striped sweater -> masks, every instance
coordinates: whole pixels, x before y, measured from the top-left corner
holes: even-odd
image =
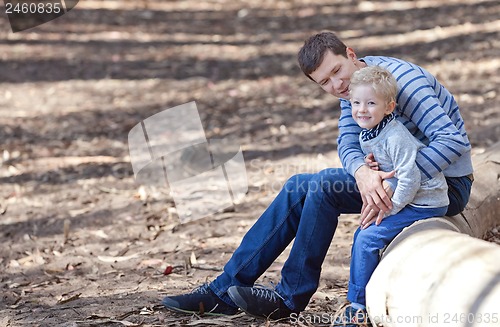
[[[379,56],[370,56],[359,59],[369,66],[377,65],[387,69],[393,74],[398,83],[397,105],[395,111],[398,120],[409,130],[412,135],[426,145],[417,154],[416,163],[421,173],[422,182],[428,180],[436,176],[440,172],[449,177],[456,177],[465,176],[473,172],[471,156],[471,146],[464,127],[464,122],[460,114],[458,105],[449,91],[437,81],[435,77],[424,69],[414,64],[395,58]],[[343,167],[353,176],[356,170],[364,164],[364,158],[359,141],[360,128],[353,119],[351,113],[351,105],[348,100],[340,99],[341,113],[339,124],[338,151]]]

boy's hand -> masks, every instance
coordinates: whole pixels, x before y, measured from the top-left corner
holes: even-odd
[[[370,169],[377,171],[379,170],[379,165],[377,161],[376,162],[373,153],[368,153],[370,154],[366,155],[364,159],[365,163],[366,164],[367,164]]]
[[[371,169],[367,166],[362,166],[355,172],[355,177],[363,203],[361,212],[360,221],[362,226],[366,225],[378,219],[380,222],[383,218],[384,214],[390,212],[392,205],[391,199],[392,193],[388,183],[383,183],[384,179],[392,178],[395,174],[395,171],[387,172],[376,171]]]

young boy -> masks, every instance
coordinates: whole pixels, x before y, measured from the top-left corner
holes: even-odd
[[[402,123],[398,121],[393,112],[396,106],[397,82],[390,72],[379,66],[368,66],[353,73],[349,88],[353,119],[362,129],[359,138],[362,151],[366,155],[372,153],[379,169],[386,172],[395,171],[397,185],[391,200],[393,205],[391,211],[377,219],[375,225],[362,226],[355,232],[351,259],[349,288],[347,297],[351,302],[351,308],[362,313],[365,309],[365,288],[379,261],[379,251],[385,247],[392,239],[406,227],[418,220],[432,217],[445,215],[449,202],[447,192],[448,188],[443,172],[424,182],[421,182],[420,171],[416,163],[417,152],[425,146],[414,137]],[[361,315],[359,320],[363,320]]]

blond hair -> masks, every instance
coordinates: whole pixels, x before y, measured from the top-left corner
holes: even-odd
[[[397,90],[397,82],[391,73],[387,69],[377,66],[367,66],[353,73],[350,82],[349,90],[352,91],[356,86],[369,84],[373,89],[375,93],[381,96],[386,99],[388,103],[396,100]]]

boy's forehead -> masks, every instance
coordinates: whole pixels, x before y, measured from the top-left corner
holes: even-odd
[[[360,83],[358,84],[351,84],[350,87],[351,95],[361,96],[363,97],[372,98],[376,98],[381,99],[385,98],[383,93],[377,91],[371,83]]]

